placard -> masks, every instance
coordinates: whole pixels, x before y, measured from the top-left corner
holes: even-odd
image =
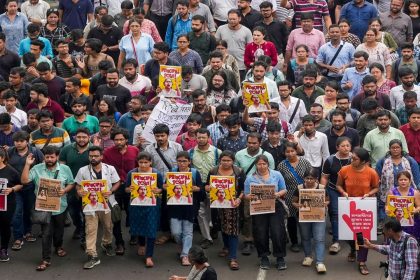
[[[133,172],[131,179],[131,184],[134,188],[131,193],[131,205],[136,206],[156,206],[156,198],[152,190],[157,188],[157,173],[139,173]]]
[[[402,226],[414,226],[414,222],[413,213],[415,206],[415,200],[414,196],[403,196],[387,195],[387,215],[390,217],[394,217],[400,222]]]
[[[339,227],[339,240],[356,240],[356,233],[362,232],[364,238],[371,240],[377,240],[377,199],[369,197],[364,199],[352,197],[347,199],[344,197],[340,197],[338,201]]]
[[[248,107],[248,112],[250,113],[263,112],[270,111],[269,96],[266,83],[256,83],[244,82],[242,92],[244,103],[244,105]]]
[[[167,189],[167,205],[192,205],[192,172],[167,172],[166,175],[167,181],[166,179]]]
[[[147,142],[152,143],[156,143],[155,138],[153,132],[153,128],[158,124],[166,124],[169,128],[170,133],[169,136],[169,140],[176,141],[176,139],[191,113],[193,105],[191,104],[185,104],[173,103],[168,100],[169,99],[161,98],[159,102],[154,108],[141,134],[141,135]]]
[[[35,206],[35,210],[39,211],[52,212],[59,212],[61,205],[61,199],[58,193],[61,187],[61,181],[56,179],[40,178],[38,190],[36,196]]]
[[[210,178],[210,208],[234,208],[234,201],[236,197],[235,180],[235,176],[217,176],[211,175]]]
[[[2,191],[7,188],[8,182],[8,180],[4,178],[0,178],[0,211],[7,211],[7,195],[2,194]]]
[[[258,184],[250,185],[250,192],[253,196],[250,202],[250,215],[258,215],[262,214],[275,213],[275,185]]]
[[[110,211],[106,200],[102,193],[107,191],[107,180],[82,180],[81,185],[83,189],[86,194],[83,196],[82,201],[83,213],[90,213],[100,211]]]
[[[299,222],[325,222],[325,189],[299,189],[299,203],[301,206],[299,209]]]
[[[159,94],[159,96],[166,97],[181,97],[181,85],[182,81],[181,72],[181,66],[174,66],[160,65],[159,82],[159,87],[162,91]]]

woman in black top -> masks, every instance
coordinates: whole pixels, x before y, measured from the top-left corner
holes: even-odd
[[[20,177],[17,171],[9,165],[7,163],[7,152],[2,148],[0,151],[0,209],[0,230],[1,241],[0,252],[0,261],[5,262],[9,261],[8,250],[8,246],[10,241],[11,235],[11,223],[14,213],[16,204],[14,191],[15,192],[19,191],[22,187],[20,183]]]

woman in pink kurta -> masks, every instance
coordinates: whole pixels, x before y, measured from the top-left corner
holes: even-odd
[[[276,66],[278,62],[278,54],[275,45],[271,42],[264,40],[267,30],[263,27],[258,26],[253,29],[253,42],[246,45],[245,49],[244,58],[244,62],[247,68],[251,68],[259,56],[263,55],[270,56],[272,62],[271,63],[272,66]]]

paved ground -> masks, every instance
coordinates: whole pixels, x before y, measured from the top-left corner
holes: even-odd
[[[41,252],[41,243],[39,239],[36,243],[26,243],[21,251],[14,251],[10,253],[11,261],[7,263],[0,263],[0,270],[1,280],[40,279],[44,280],[53,279],[76,279],[80,280],[85,279],[115,280],[124,279],[144,279],[163,280],[174,274],[179,275],[186,275],[189,269],[181,266],[176,257],[176,244],[172,243],[156,246],[154,261],[156,266],[150,270],[145,268],[143,258],[136,255],[136,247],[127,245],[127,250],[124,256],[107,257],[100,253],[101,264],[90,271],[83,270],[82,265],[86,261],[86,257],[79,245],[78,241],[71,240],[72,228],[66,228],[64,247],[69,253],[65,258],[53,257],[52,266],[45,272],[35,272],[35,267],[40,260]],[[343,241],[341,254],[334,256],[327,255],[325,263],[328,271],[325,275],[317,275],[315,267],[309,268],[300,266],[304,253],[294,253],[289,251],[286,259],[288,267],[286,271],[278,272],[274,267],[268,271],[259,271],[258,262],[255,251],[250,257],[239,255],[239,262],[241,267],[240,271],[230,271],[225,260],[216,256],[221,247],[220,238],[207,251],[210,261],[218,273],[218,279],[236,280],[291,279],[295,280],[314,279],[330,280],[337,279],[342,280],[367,279],[383,279],[382,272],[378,267],[379,263],[383,258],[377,252],[370,252],[368,264],[371,274],[365,277],[360,275],[355,264],[348,263],[346,259],[348,252],[348,246]],[[199,233],[195,234],[195,242],[200,240]],[[329,245],[330,236],[326,237]],[[129,238],[126,232],[125,241]]]

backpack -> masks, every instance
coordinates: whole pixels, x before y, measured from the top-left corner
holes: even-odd
[[[402,263],[402,267],[405,267],[406,264],[405,259],[405,253],[408,241],[409,238],[413,238],[417,243],[419,247],[420,245],[417,241],[416,238],[410,235],[404,239],[403,246],[402,257],[403,255]],[[420,249],[419,249],[417,257],[417,265],[418,265],[414,280],[420,280]]]

